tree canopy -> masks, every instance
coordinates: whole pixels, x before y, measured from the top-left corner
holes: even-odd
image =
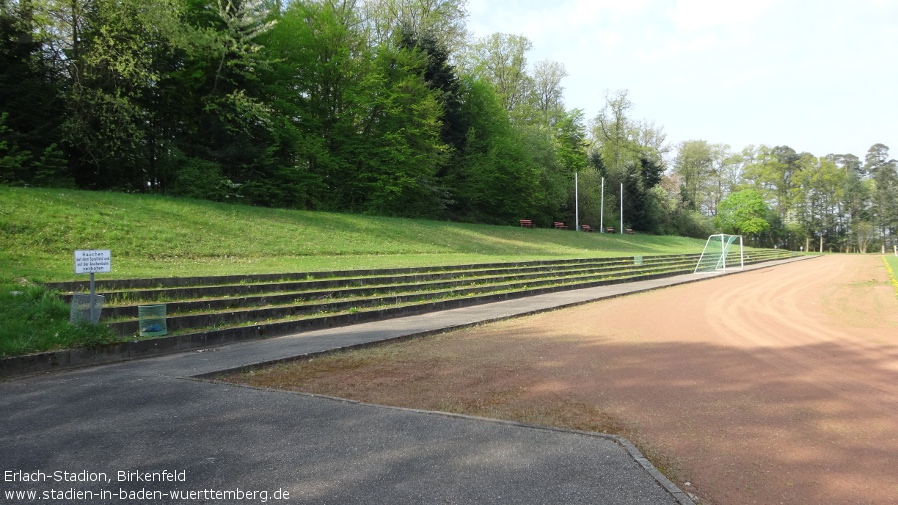
[[[799,153],[787,146],[748,146],[739,151],[698,138],[671,147],[661,126],[633,116],[634,102],[626,89],[606,93],[601,111],[592,119],[563,101],[567,71],[559,61],[529,61],[533,44],[525,35],[497,33],[474,39],[467,34],[465,0],[0,0],[0,184],[146,192],[268,206],[513,224],[525,217],[542,226],[579,217],[597,229],[603,219],[645,232],[705,236],[721,228],[751,235],[758,245],[809,246],[811,241],[840,250],[864,250],[898,241],[898,165],[884,144],[873,144],[865,156]]]
[[[768,230],[771,226],[768,220],[769,209],[764,199],[759,191],[754,189],[745,189],[729,195],[721,201],[718,208],[717,221],[722,232],[730,234],[739,234],[756,235]]]

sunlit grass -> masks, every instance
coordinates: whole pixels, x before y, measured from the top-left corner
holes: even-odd
[[[77,249],[111,249],[113,273],[104,275],[108,278],[265,273],[423,266],[644,254],[699,253],[704,242],[687,238],[640,235],[614,235],[542,229],[525,229],[515,226],[495,226],[316,212],[280,210],[156,196],[49,189],[0,188],[0,266],[3,279],[23,278],[40,281],[84,279],[74,275],[72,253]]]

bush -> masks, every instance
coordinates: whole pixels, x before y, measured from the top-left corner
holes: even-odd
[[[701,239],[706,238],[716,232],[711,218],[696,211],[689,211],[683,210],[676,214],[674,218],[674,225],[676,229],[676,234],[682,236]]]
[[[171,190],[171,195],[218,201],[224,201],[228,198],[232,183],[222,175],[221,167],[216,163],[196,158],[191,158],[186,160],[178,172]]]

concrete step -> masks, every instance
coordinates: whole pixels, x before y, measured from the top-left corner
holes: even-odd
[[[550,275],[534,278],[512,280],[505,278],[491,278],[492,282],[478,283],[467,282],[445,289],[423,290],[426,286],[416,285],[403,285],[404,289],[362,296],[297,303],[287,295],[287,303],[279,304],[272,303],[268,306],[234,309],[223,309],[190,313],[184,310],[186,303],[200,308],[205,301],[167,304],[167,328],[171,333],[198,328],[216,327],[270,320],[355,310],[364,310],[389,306],[427,303],[431,301],[502,292],[527,292],[554,286],[560,289],[575,289],[579,287],[601,285],[604,280],[643,278],[660,274],[673,275],[691,272],[692,265],[683,263],[645,268],[622,268],[597,274],[591,272],[573,275]],[[108,323],[121,337],[139,332],[138,322],[135,316],[126,320]]]
[[[198,288],[196,292],[182,293],[190,296],[175,297],[171,291],[166,291],[164,296],[145,296],[140,299],[149,302],[166,302],[169,306],[169,313],[212,311],[298,302],[316,302],[322,300],[361,297],[377,297],[413,291],[452,289],[475,285],[486,285],[513,281],[532,280],[570,276],[604,275],[636,268],[648,268],[677,266],[695,264],[691,260],[662,263],[658,262],[648,262],[636,267],[631,259],[616,265],[596,266],[581,265],[574,268],[552,269],[527,269],[478,271],[476,275],[466,276],[410,277],[384,278],[368,278],[365,283],[349,282],[335,282],[325,287],[317,283],[311,284],[289,282],[259,285],[230,287]],[[145,303],[116,304],[114,294],[105,293],[104,316],[112,319],[137,317],[137,307]],[[251,294],[242,296],[247,290]]]
[[[103,320],[121,337],[135,336],[139,334],[138,308],[142,305],[165,303],[167,330],[171,333],[205,333],[213,329],[257,326],[265,334],[296,326],[289,323],[314,319],[332,321],[336,315],[352,320],[346,313],[404,314],[443,305],[447,302],[472,304],[547,292],[687,273],[693,270],[699,255],[689,254],[511,263],[443,267],[277,274],[179,279],[134,279],[105,281],[96,291],[104,296]],[[787,251],[763,250],[752,252],[746,259],[747,264],[791,256]],[[82,291],[87,283],[59,283],[48,286],[57,289],[68,287],[75,291]],[[73,296],[70,292],[62,296],[68,300]]]
[[[632,260],[632,256],[620,257],[497,263],[381,269],[309,272],[193,277],[152,278],[138,279],[97,279],[96,289],[108,292],[147,289],[152,290],[176,287],[186,287],[270,283],[286,281],[305,281],[322,279],[355,278],[386,276],[392,277],[411,274],[446,273],[494,269],[522,268],[573,265],[604,262],[611,263]],[[47,287],[66,293],[75,292],[86,292],[88,288],[88,281],[48,282]],[[672,255],[654,255],[660,259]]]

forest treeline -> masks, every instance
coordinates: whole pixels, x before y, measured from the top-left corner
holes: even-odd
[[[750,146],[740,151],[699,139],[670,146],[660,125],[631,117],[632,105],[626,90],[605,93],[601,112],[594,119],[564,104],[565,67],[554,61],[528,62],[531,43],[522,35],[498,34],[473,39],[465,28],[465,0],[0,0],[0,184],[156,193],[265,206],[509,224],[526,217],[542,227],[561,220],[572,226],[578,201],[580,223],[618,225],[622,209],[624,226],[645,232],[703,237],[717,230],[748,235],[755,244],[861,251],[894,243],[898,221],[896,164],[883,144],[874,144],[863,160],[851,154],[816,156],[784,147]]]

